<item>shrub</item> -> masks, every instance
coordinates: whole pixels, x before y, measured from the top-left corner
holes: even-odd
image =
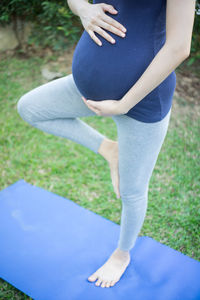
[[[0,25],[8,24],[12,21],[15,24],[18,17],[24,21],[32,21],[34,25],[31,35],[29,39],[29,43],[33,43],[37,45],[46,46],[50,46],[55,50],[59,50],[65,48],[67,43],[72,44],[78,40],[83,29],[79,17],[73,14],[67,4],[67,0],[48,0],[44,1],[38,0],[1,0],[0,11]],[[191,56],[188,61],[188,64],[192,64],[195,60],[200,58],[200,34],[199,36],[200,28],[200,0],[196,0],[196,5],[194,27],[192,39],[191,52]]]
[[[66,47],[66,40],[70,45],[77,41],[82,31],[81,23],[79,18],[73,14],[67,4],[67,1],[60,0],[60,1],[53,0],[49,1],[29,0],[30,1],[22,0],[1,0],[0,11],[0,25],[8,24],[12,22],[15,24],[19,18],[23,21],[31,21],[33,24],[33,28],[28,42],[31,43],[42,46],[50,46],[55,50],[59,50]]]

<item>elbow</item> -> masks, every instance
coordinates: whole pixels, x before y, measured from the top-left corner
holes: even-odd
[[[175,44],[177,45],[168,45],[168,47],[170,50],[170,51],[173,55],[174,56],[183,61],[183,60],[187,59],[190,55],[190,47],[191,49],[190,45],[186,44],[180,45]]]
[[[190,45],[185,44],[185,45],[179,47],[179,51],[183,57],[185,59],[189,57],[190,55],[190,47],[191,49]]]

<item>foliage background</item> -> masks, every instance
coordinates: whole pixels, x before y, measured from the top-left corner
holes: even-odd
[[[43,46],[41,47],[49,46],[53,48],[53,50],[60,50],[66,48],[66,44],[74,44],[79,38],[82,32],[83,28],[79,17],[73,14],[67,4],[67,0],[49,0],[45,1],[37,0],[1,0],[0,11],[0,25],[10,24],[12,20],[15,25],[17,18],[19,18],[25,21],[32,21],[34,24],[28,43]],[[188,64],[192,64],[196,60],[200,58],[200,0],[196,1],[195,18],[191,49],[190,59],[188,60]]]

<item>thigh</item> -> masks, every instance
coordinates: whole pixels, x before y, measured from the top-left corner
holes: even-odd
[[[41,121],[45,119],[62,118],[70,118],[88,116],[96,115],[93,111],[89,109],[82,99],[79,91],[74,81],[72,73],[68,75],[63,77],[49,82],[37,87],[23,95],[19,101],[18,105],[18,109],[24,111],[26,110],[26,113],[31,115],[35,121]]]
[[[139,194],[143,194],[147,192],[150,178],[166,135],[171,113],[171,109],[163,120],[158,122],[150,123],[146,123],[136,120],[125,115],[117,115],[112,117],[117,126],[118,138],[119,157],[120,195],[126,197],[137,193]]]

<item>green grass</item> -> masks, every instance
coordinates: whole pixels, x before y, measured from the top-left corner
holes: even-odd
[[[0,124],[0,167],[1,171],[0,182],[0,190],[23,178],[27,182],[68,198],[82,206],[119,224],[121,212],[121,199],[117,199],[113,190],[110,177],[110,172],[107,162],[99,155],[84,147],[69,140],[42,132],[23,121],[17,112],[17,102],[24,93],[42,83],[40,68],[47,61],[41,58],[22,59],[14,57],[0,61],[0,109],[1,113]],[[199,120],[198,116],[199,108],[187,103],[182,99],[174,99],[170,124],[166,138],[158,158],[157,163],[150,181],[147,214],[140,235],[149,236],[195,259],[200,260],[200,231],[199,226],[200,222],[199,185],[200,180],[199,155]],[[114,121],[110,118],[97,116],[80,118],[109,138],[117,140],[117,133]],[[0,299],[31,299],[4,280],[0,280]]]

